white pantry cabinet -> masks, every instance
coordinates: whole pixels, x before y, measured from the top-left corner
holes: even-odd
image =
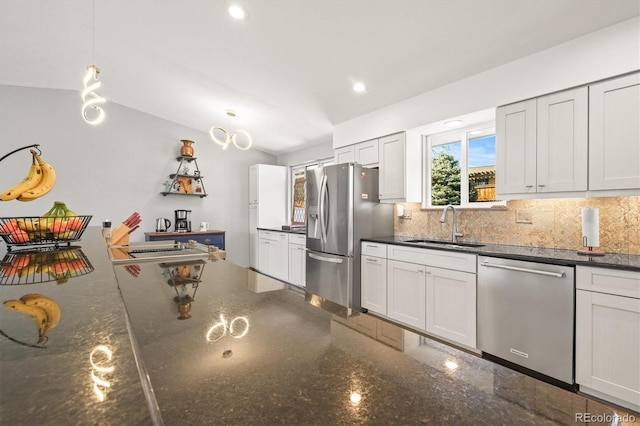
[[[557,192],[574,192],[587,190],[588,110],[588,92],[586,86],[500,107],[496,110],[496,159],[497,163],[496,184],[498,197],[513,198],[510,194],[535,194]]]
[[[425,266],[416,264],[391,260],[387,260],[387,316],[392,319],[424,331],[426,323],[426,283]]]
[[[259,230],[259,271],[265,274],[281,280],[287,281],[289,269],[288,265],[289,261],[288,233]]]
[[[303,235],[289,234],[289,243],[288,247],[289,253],[288,268],[289,266],[288,280],[290,283],[298,286],[305,287],[306,283],[306,237]]]
[[[583,392],[635,410],[640,410],[640,272],[577,266],[576,272],[576,381]]]
[[[361,269],[361,306],[374,313],[387,316],[387,270],[386,245],[369,242],[362,242]]]
[[[640,73],[636,73],[594,84],[589,87],[589,190],[636,189],[640,188]]]
[[[476,347],[476,274],[439,268],[426,267],[426,332],[474,348]]]

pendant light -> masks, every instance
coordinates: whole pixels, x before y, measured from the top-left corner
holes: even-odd
[[[243,130],[236,130],[231,134],[225,129],[219,126],[214,126],[210,129],[209,133],[212,140],[223,147],[223,149],[226,149],[232,141],[234,146],[238,149],[243,150],[249,150],[252,144],[252,139],[249,133]],[[247,140],[247,144],[243,146],[238,144],[238,136],[240,135],[244,136]],[[228,109],[226,113],[228,117],[234,117],[237,115],[235,111]],[[222,140],[216,136],[216,132],[224,135]]]
[[[96,65],[89,65],[83,79],[84,90],[80,93],[83,101],[82,110],[82,118],[89,124],[96,125],[101,123],[105,117],[104,111],[99,105],[104,104],[107,100],[97,94],[96,90],[100,88],[101,83],[98,79],[100,71]],[[95,48],[95,0],[92,3],[92,61],[93,63]]]

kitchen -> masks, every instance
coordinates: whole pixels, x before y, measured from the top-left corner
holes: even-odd
[[[143,213],[145,231],[152,231],[156,217],[170,217],[177,208],[192,209],[194,224],[204,221],[227,232],[227,261],[243,266],[249,265],[248,217],[246,197],[249,185],[248,167],[257,163],[292,165],[332,156],[335,148],[463,115],[468,111],[477,111],[604,79],[638,69],[636,34],[639,22],[635,18],[604,30],[429,92],[336,125],[333,130],[333,140],[313,147],[276,156],[254,149],[244,152],[231,148],[223,152],[209,140],[209,134],[110,102],[108,112],[112,126],[90,127],[76,118],[79,107],[77,91],[2,85],[2,112],[0,116],[4,151],[30,143],[40,143],[48,160],[59,168],[59,181],[50,196],[25,205],[18,203],[2,203],[2,216],[21,216],[47,211],[53,198],[65,200],[76,212],[94,214],[92,225],[97,226],[108,217],[116,223],[125,218],[135,209]],[[460,211],[459,223],[460,230],[478,241],[562,248],[570,248],[580,243],[568,237],[581,233],[576,218],[580,208],[599,204],[602,217],[618,237],[614,238],[603,232],[601,248],[608,252],[637,255],[637,218],[619,213],[637,211],[637,196],[622,196],[617,198],[582,199],[562,203],[551,200],[526,200],[511,202],[506,210],[484,214],[473,211]],[[206,180],[208,197],[178,202],[159,196],[166,175],[173,170],[180,139],[196,139],[194,147]],[[394,218],[397,235],[423,235],[443,239],[450,230],[450,222],[442,225],[437,221],[441,211],[420,210],[420,204],[406,204],[412,220]],[[0,180],[8,186],[12,184],[7,178],[24,174],[23,164],[4,160]],[[531,226],[516,224],[515,215],[523,210],[533,214]],[[549,70],[547,78],[540,78],[542,68]],[[127,203],[112,203],[124,197],[131,201]],[[29,120],[37,118],[39,125],[34,127]],[[84,191],[79,178],[90,188]],[[45,143],[53,135],[56,143]],[[132,238],[143,239],[141,231]],[[490,94],[481,88],[495,88]],[[471,228],[472,223],[484,225]],[[150,164],[159,165],[155,170]]]

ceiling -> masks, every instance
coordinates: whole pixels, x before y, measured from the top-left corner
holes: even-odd
[[[0,84],[74,90],[81,90],[84,71],[93,62],[100,68],[102,87],[98,93],[113,102],[205,132],[217,124],[230,130],[243,129],[252,134],[255,148],[277,155],[332,140],[333,125],[639,15],[640,0],[315,0],[297,1],[259,0],[237,1],[248,10],[248,20],[236,21],[227,14],[228,1],[152,0],[0,0]],[[368,86],[365,93],[354,93],[352,83],[360,80]],[[224,113],[231,107],[238,115],[232,119]]]

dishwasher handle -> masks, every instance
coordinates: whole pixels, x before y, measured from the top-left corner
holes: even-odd
[[[494,268],[510,270],[514,271],[530,273],[561,278],[565,276],[565,271],[557,272],[552,272],[533,269],[519,267],[506,265],[488,263],[490,262],[485,261],[480,264],[482,266]]]

